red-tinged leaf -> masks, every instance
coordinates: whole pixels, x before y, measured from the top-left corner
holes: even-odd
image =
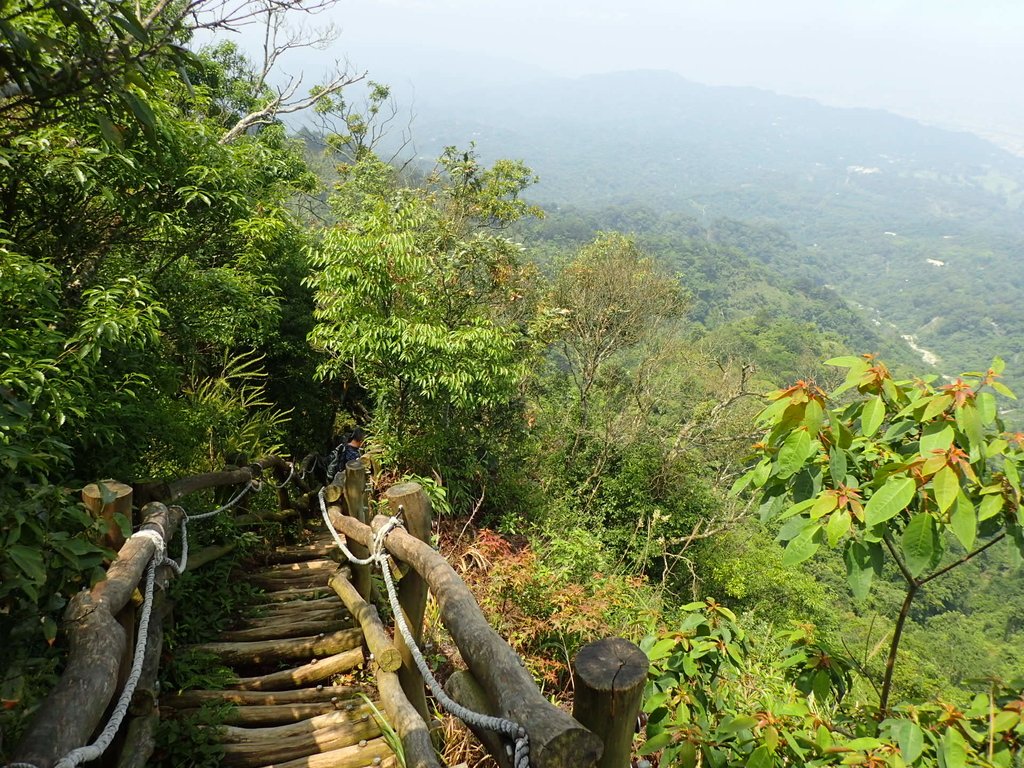
[[[866,504],[864,510],[865,522],[867,526],[872,527],[888,520],[905,510],[916,495],[916,483],[913,478],[895,476],[888,479],[884,485],[873,494]]]
[[[935,500],[941,512],[946,512],[952,505],[960,492],[959,479],[953,469],[947,466],[939,470],[933,478],[932,483]]]

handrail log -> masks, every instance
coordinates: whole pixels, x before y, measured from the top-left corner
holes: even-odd
[[[565,768],[569,766],[593,766],[601,755],[602,744],[599,738],[545,699],[515,653],[487,622],[468,588],[447,561],[429,546],[399,528],[388,534],[385,544],[389,552],[410,565],[426,580],[438,603],[442,619],[474,676],[487,690],[501,715],[517,722],[527,730],[530,738],[531,764],[539,768]],[[340,508],[332,507],[329,511],[333,525],[348,537],[369,547],[373,532],[387,523],[387,517],[377,516],[370,527],[342,514]]]
[[[87,743],[99,724],[115,692],[120,661],[125,651],[125,633],[115,617],[129,600],[154,553],[155,545],[149,538],[137,537],[127,541],[108,570],[107,579],[90,590],[82,590],[73,597],[64,616],[70,647],[67,665],[61,678],[41,706],[14,754],[14,762],[30,763],[40,768],[49,768],[70,751]],[[144,530],[158,530],[166,541],[172,537],[181,519],[181,511],[156,502],[143,507]]]
[[[255,477],[260,476],[262,470],[270,469],[279,470],[288,470],[288,462],[278,456],[267,456],[252,462],[247,466],[232,470],[226,470],[204,473],[171,481],[151,481],[131,484],[140,503],[144,500],[168,503],[201,490],[250,482]],[[260,470],[253,473],[253,466]]]
[[[376,664],[385,671],[394,673],[401,665],[401,655],[384,629],[376,608],[364,600],[346,576],[342,573],[337,573],[329,579],[328,583],[345,605],[351,615],[357,621]]]
[[[389,720],[401,739],[408,768],[441,768],[441,764],[435,753],[427,724],[407,698],[395,671],[401,666],[401,655],[386,633],[375,607],[364,601],[354,586],[341,574],[332,577],[329,583],[343,601],[351,614],[357,618],[362,629],[369,649],[376,663],[375,675],[382,705]]]

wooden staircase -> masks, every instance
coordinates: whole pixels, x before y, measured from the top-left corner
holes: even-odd
[[[190,690],[161,697],[161,710],[185,715],[212,701],[233,705],[217,734],[224,752],[223,765],[238,768],[367,768],[397,765],[397,759],[382,735],[376,712],[382,711],[372,684],[352,681],[364,666],[363,632],[328,582],[332,577],[349,579],[348,569],[331,558],[338,552],[329,537],[305,544],[275,548],[263,561],[267,564],[244,576],[252,584],[265,590],[236,627],[221,633],[216,641],[191,647],[216,656],[220,663],[233,669],[236,677],[226,690]]]

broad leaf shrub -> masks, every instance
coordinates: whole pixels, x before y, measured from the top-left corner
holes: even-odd
[[[967,765],[1004,768],[1015,765],[1024,731],[1021,715],[1024,699],[995,685],[962,708],[941,701],[898,704],[884,719],[873,710],[847,704],[845,697],[852,684],[852,665],[815,637],[812,627],[799,627],[774,639],[779,647],[759,648],[757,640],[746,633],[730,610],[710,599],[684,606],[678,628],[644,638],[641,645],[652,663],[643,708],[649,717],[640,754],[659,756],[661,766],[771,768],[785,766],[863,766],[867,768],[963,768]]]
[[[829,395],[808,380],[775,392],[757,419],[767,432],[755,447],[757,464],[732,487],[736,494],[750,485],[760,491],[762,520],[782,523],[777,537],[786,543],[783,565],[794,566],[812,557],[821,547],[842,548],[849,587],[856,598],[864,599],[887,561],[893,564],[906,585],[905,599],[896,620],[880,694],[880,709],[887,710],[902,630],[917,592],[930,582],[1003,541],[1018,565],[1024,552],[1024,536],[1019,465],[1024,457],[1024,433],[1007,433],[999,414],[998,396],[1016,397],[1000,380],[1005,364],[998,357],[986,371],[970,372],[938,386],[933,378],[896,380],[881,361],[868,356],[834,358],[826,363],[847,371],[844,382]]]

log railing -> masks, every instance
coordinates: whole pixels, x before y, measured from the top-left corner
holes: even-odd
[[[106,543],[120,546],[103,580],[90,589],[83,589],[71,599],[63,619],[69,642],[68,660],[60,680],[42,703],[15,751],[13,763],[50,768],[72,751],[86,745],[102,723],[109,706],[124,685],[135,654],[135,606],[132,599],[157,551],[157,539],[170,545],[184,516],[181,509],[167,504],[197,491],[254,482],[269,469],[280,485],[290,473],[290,464],[279,457],[265,457],[245,467],[194,476],[172,482],[142,483],[132,486],[107,480],[83,488],[83,501],[96,517],[107,521]],[[155,587],[141,672],[127,714],[118,758],[108,763],[126,767],[144,765],[152,752],[156,717],[156,678],[163,637],[162,624],[166,614],[165,591],[175,569],[162,564],[156,570]],[[140,531],[153,531],[152,535],[135,535],[125,541],[113,516],[118,513],[131,520],[133,502],[142,501]],[[274,519],[295,513],[286,488],[278,487],[278,510]],[[190,556],[190,568],[195,568],[231,547],[216,547]]]
[[[434,595],[443,622],[469,669],[454,674],[437,697],[448,697],[469,710],[516,723],[526,730],[532,768],[584,767],[619,768],[629,764],[633,732],[647,669],[647,659],[635,645],[614,637],[585,647],[572,664],[576,689],[573,717],[547,701],[515,652],[488,624],[471,592],[449,563],[430,546],[431,516],[429,499],[417,483],[394,485],[383,497],[387,508],[403,525],[388,532],[382,543],[401,575],[397,589],[398,605],[416,645],[420,642],[428,591]],[[160,535],[135,535],[122,544],[103,582],[74,596],[64,617],[71,647],[65,672],[34,718],[15,753],[15,763],[51,768],[64,756],[90,740],[124,682],[134,652],[135,610],[132,598],[157,550],[157,539],[170,543],[183,517],[181,509],[164,505],[199,490],[253,482],[269,469],[277,480],[278,511],[269,515],[271,520],[312,511],[319,500],[326,500],[325,516],[355,557],[365,558],[373,547],[375,533],[390,525],[388,516],[371,517],[366,471],[361,461],[353,462],[319,492],[296,479],[301,494],[292,501],[285,484],[294,474],[288,462],[272,456],[240,468],[173,481],[126,486],[107,481],[87,488],[83,495],[90,510],[108,521],[109,541],[116,542],[115,514],[130,515],[134,501],[143,502],[141,528]],[[373,603],[386,604],[387,596],[377,594],[370,566],[353,565],[324,575],[325,584],[335,591],[362,630],[363,653],[371,660],[384,713],[401,739],[407,768],[440,768],[424,680],[413,661],[413,650],[397,630],[392,640]],[[164,564],[157,569],[156,588],[142,670],[119,745],[119,756],[104,762],[126,768],[145,765],[153,750],[158,711],[156,700],[157,663],[161,653],[164,591],[175,570]],[[508,738],[468,723],[502,768],[512,768]],[[227,545],[190,555],[191,567],[231,550]],[[322,608],[313,599],[294,620],[300,622]],[[260,641],[258,626],[231,640]],[[259,521],[260,517],[246,513],[234,519],[242,523]],[[241,686],[257,697],[266,680],[259,685]],[[276,652],[268,643],[268,659]]]
[[[398,603],[418,641],[428,590],[435,596],[441,618],[469,669],[450,677],[446,690],[449,696],[467,709],[519,723],[529,735],[530,763],[535,768],[561,768],[598,765],[607,768],[629,765],[634,728],[647,672],[647,659],[637,646],[616,637],[584,647],[573,664],[577,687],[575,718],[548,702],[515,652],[489,625],[469,589],[448,562],[430,546],[430,503],[419,485],[410,482],[390,488],[384,496],[390,513],[400,515],[404,527],[391,529],[382,544],[404,574],[398,588]],[[398,697],[403,716],[390,715],[403,741],[409,765],[437,766],[427,734],[424,684],[398,631],[395,642],[403,660],[398,672],[402,696],[391,686],[380,685],[382,702],[389,707],[388,689]],[[354,556],[370,550],[375,534],[390,524],[387,515],[366,520],[365,472],[360,462],[352,462],[325,490],[324,499],[340,500],[344,495],[350,515],[340,504],[329,504],[325,510],[332,526],[347,539]],[[507,740],[476,726],[473,730],[501,766],[511,766]],[[351,599],[369,600],[370,594],[353,588]]]

